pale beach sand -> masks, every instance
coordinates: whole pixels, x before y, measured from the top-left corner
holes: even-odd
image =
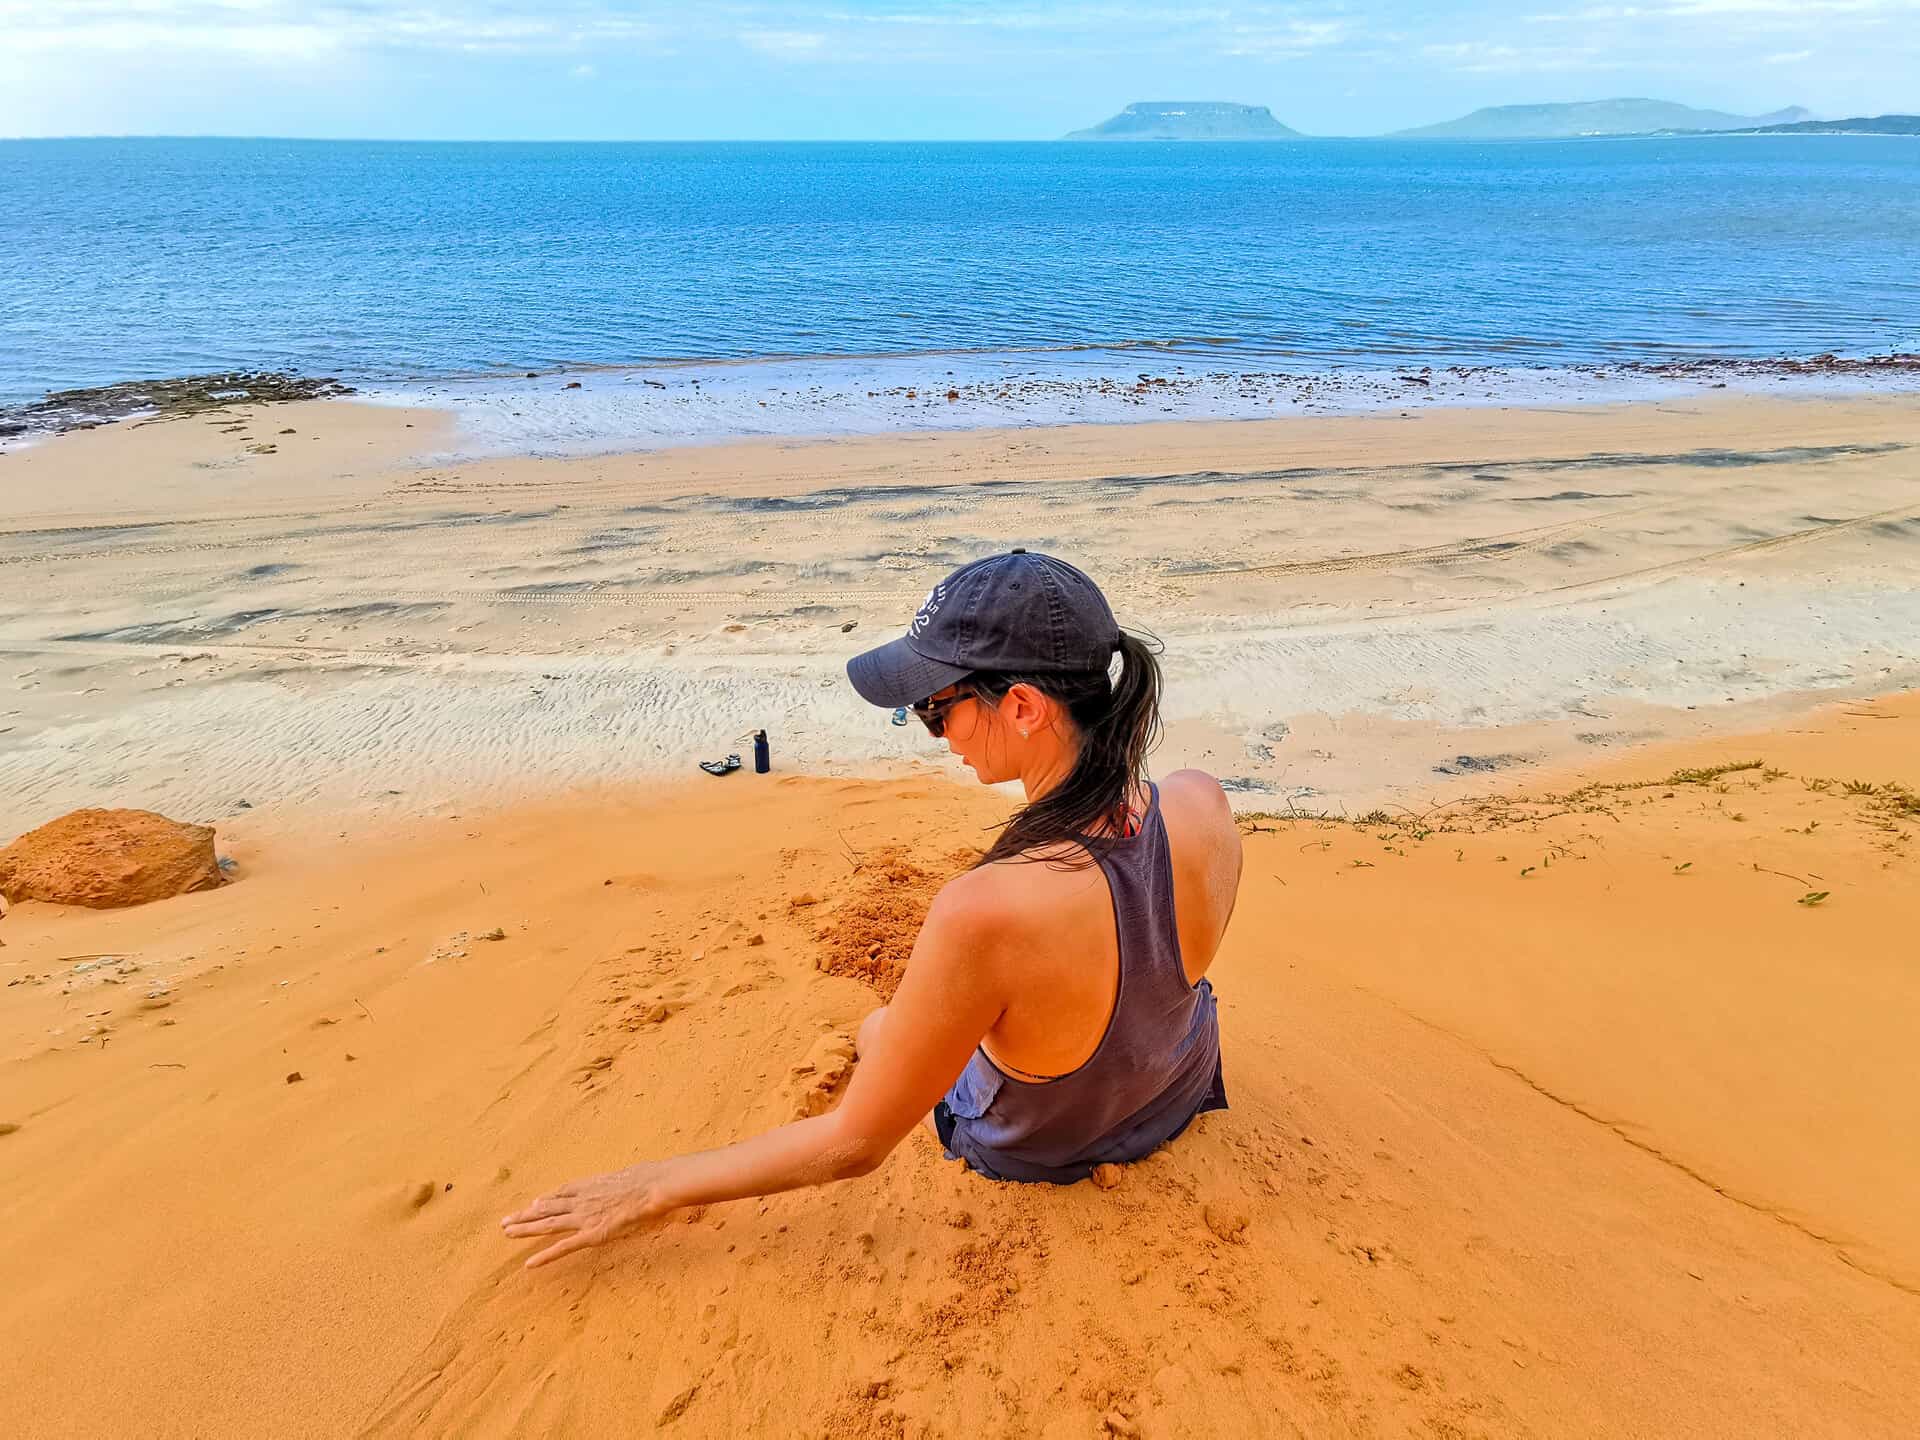
[[[886,774],[928,763],[925,740],[885,725],[843,682],[846,655],[897,632],[931,583],[968,558],[1016,543],[1064,555],[1095,575],[1125,622],[1165,639],[1170,733],[1161,764],[1200,763],[1234,784],[1240,804],[1350,810],[1597,748],[1768,721],[1815,697],[1920,685],[1920,396],[1814,400],[1730,396],[1619,407],[1433,409],[1398,415],[767,441],[590,458],[422,464],[456,438],[433,413],[327,401],[80,433],[0,457],[9,508],[0,547],[0,660],[13,684],[0,724],[0,830],[22,828],[84,803],[139,803],[213,819],[247,803],[418,807],[478,785],[495,795],[640,774],[680,774],[765,726],[781,765],[803,773]]]
[[[869,919],[889,843],[931,860],[1006,812],[1000,796],[939,781],[737,776],[325,830],[256,811],[223,831],[238,883],[123,913],[20,905],[5,924],[0,1160],[0,1334],[14,1434],[433,1434],[963,1436],[1197,1435],[1910,1436],[1920,1420],[1920,1154],[1913,1145],[1915,832],[1885,782],[1920,783],[1920,697],[1827,707],[1783,730],[1616,759],[1583,797],[1453,807],[1402,827],[1249,819],[1244,894],[1216,967],[1231,1106],[1128,1173],[1119,1189],[999,1186],[966,1174],[916,1132],[871,1180],[714,1209],[539,1273],[494,1228],[499,1214],[565,1177],[738,1136],[833,1096],[846,1076],[846,1037],[877,995],[815,962]],[[1770,767],[1669,784],[1676,768],[1761,759]]]
[[[16,904],[0,927],[0,1338],[9,1428],[30,1435],[942,1435],[1905,1436],[1920,1431],[1920,1154],[1912,1133],[1920,914],[1920,400],[1728,398],[1643,405],[761,442],[591,458],[426,463],[455,444],[446,418],[336,401],[77,434],[0,456],[9,509],[0,546],[0,842],[80,804],[142,806],[217,826],[236,884],[120,912]],[[1152,770],[1199,764],[1231,783],[1247,835],[1243,896],[1216,967],[1231,1104],[1107,1190],[998,1186],[964,1173],[917,1133],[869,1180],[719,1208],[531,1275],[497,1217],[562,1179],[737,1137],[833,1100],[873,989],[819,963],[870,936],[909,946],[914,903],[1013,801],[957,778],[943,747],[859,703],[843,680],[846,655],[896,634],[929,584],[969,557],[1018,543],[1081,563],[1130,625],[1164,638],[1169,730]],[[776,773],[708,780],[690,767],[771,729]]]

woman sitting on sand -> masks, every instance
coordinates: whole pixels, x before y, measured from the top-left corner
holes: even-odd
[[[510,1238],[560,1236],[526,1262],[531,1268],[610,1239],[678,1210],[872,1173],[918,1122],[930,1126],[949,1156],[994,1179],[1074,1183],[1100,1164],[1136,1160],[1181,1133],[1199,1112],[1225,1107],[1215,1003],[1205,975],[1233,910],[1241,869],[1241,841],[1220,784],[1200,770],[1179,770],[1158,786],[1144,780],[1144,757],[1158,730],[1159,665],[1144,641],[1120,630],[1101,591],[1075,567],[1021,549],[967,565],[934,588],[903,637],[857,657],[847,666],[854,688],[872,704],[911,709],[986,784],[1020,780],[1027,798],[977,866],[945,885],[930,908],[893,1001],[865,1018],[855,1040],[859,1063],[839,1107],[718,1150],[649,1162],[563,1186],[502,1221]]]

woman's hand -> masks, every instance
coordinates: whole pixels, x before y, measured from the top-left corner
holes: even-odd
[[[560,1236],[525,1262],[534,1268],[656,1222],[678,1209],[772,1194],[871,1174],[929,1112],[1005,1008],[1001,942],[1005,905],[996,899],[980,902],[967,898],[987,871],[974,871],[947,885],[933,903],[884,1024],[867,1036],[872,1054],[863,1053],[838,1107],[775,1128],[746,1141],[569,1183],[502,1220],[508,1238]],[[1026,936],[1035,926],[1023,920],[1018,932]]]
[[[663,1164],[645,1163],[620,1171],[569,1182],[501,1221],[505,1236],[516,1239],[560,1233],[563,1237],[526,1260],[526,1269],[536,1268],[582,1248],[597,1246],[664,1217],[675,1207],[664,1200]]]

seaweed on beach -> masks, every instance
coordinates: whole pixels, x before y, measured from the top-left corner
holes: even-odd
[[[171,378],[126,381],[104,386],[54,391],[38,402],[0,409],[0,439],[35,433],[57,433],[100,426],[138,415],[141,423],[180,419],[245,406],[334,397],[351,393],[353,388],[332,377],[306,377],[278,371],[235,371]]]
[[[1617,821],[1625,807],[1707,795],[1726,796],[1735,792],[1729,777],[1738,778],[1740,793],[1756,794],[1778,781],[1793,778],[1788,771],[1757,759],[1673,770],[1660,778],[1590,782],[1572,790],[1535,793],[1469,795],[1415,809],[1398,805],[1356,815],[1301,808],[1290,802],[1286,811],[1248,810],[1235,814],[1243,834],[1278,831],[1280,826],[1368,831],[1384,844],[1418,843],[1437,836],[1458,836],[1537,827],[1541,822],[1569,815],[1591,815]],[[1831,777],[1798,777],[1806,793],[1856,803],[1848,808],[1852,816],[1887,839],[1882,848],[1898,849],[1919,837],[1907,827],[1920,821],[1920,794],[1901,782],[1842,781]],[[1727,811],[1725,818],[1736,823],[1748,818],[1739,811]],[[1675,874],[1688,872],[1691,863],[1675,866]],[[1804,833],[1819,827],[1816,818]]]

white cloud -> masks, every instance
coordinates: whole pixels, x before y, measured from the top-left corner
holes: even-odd
[[[1654,25],[1663,20],[1699,17],[1776,17],[1821,23],[1816,17],[1853,16],[1872,18],[1899,13],[1920,11],[1920,0],[1670,0],[1652,5],[1596,5],[1573,10],[1530,14],[1520,18],[1528,24],[1570,24],[1630,20],[1643,22],[1638,31],[1644,36],[1652,36]]]
[[[1708,15],[1723,16],[1756,15],[1781,15],[1793,17],[1845,14],[1877,14],[1920,9],[1920,0],[1678,0],[1662,8],[1659,13],[1680,16]]]
[[[827,36],[819,32],[784,30],[747,30],[739,33],[738,37],[741,43],[763,54],[784,59],[810,59],[820,55],[826,44]]]
[[[1500,42],[1468,41],[1428,44],[1421,47],[1422,54],[1431,59],[1449,64],[1451,68],[1470,73],[1547,72],[1618,68],[1598,48],[1583,46],[1515,46]]]
[[[1288,19],[1278,24],[1229,26],[1225,36],[1224,53],[1228,55],[1282,57],[1301,54],[1343,42],[1351,36],[1353,27],[1347,21]]]
[[[123,55],[168,51],[237,56],[262,61],[311,61],[340,51],[344,38],[337,32],[315,25],[274,22],[229,26],[126,17],[105,18],[86,25],[37,23],[7,24],[6,45],[20,53],[78,51]]]
[[[341,0],[317,5],[291,0],[65,0],[57,5],[0,0],[0,24],[7,48],[21,52],[134,53],[158,51],[296,61],[322,59],[345,51],[375,49],[518,53],[573,50],[587,44],[649,47],[663,37],[662,27],[610,9],[598,0],[558,0],[546,6],[516,0],[451,0],[441,5],[392,5],[373,0]]]
[[[1144,7],[1125,3],[1077,3],[1038,8],[975,4],[947,9],[930,8],[885,12],[863,12],[841,9],[824,12],[818,17],[822,22],[924,27],[950,27],[982,29],[1087,31],[1096,28],[1147,28],[1188,27],[1229,22],[1236,13],[1271,10],[1277,7],[1199,8]]]
[[[1574,23],[1634,18],[1647,13],[1639,7],[1631,6],[1620,7],[1603,5],[1576,11],[1535,14],[1522,17],[1524,23]]]

